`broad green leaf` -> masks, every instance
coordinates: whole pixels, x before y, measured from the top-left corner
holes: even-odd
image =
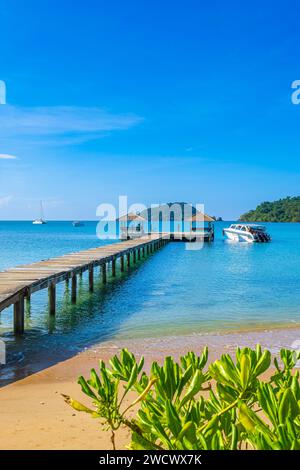
[[[248,354],[243,354],[241,358],[240,365],[240,376],[241,384],[244,390],[247,388],[251,372],[251,362],[250,358]]]
[[[253,373],[255,377],[259,376],[261,374],[266,371],[269,367],[271,362],[271,355],[270,351],[266,351],[268,350],[264,351],[257,363]]]
[[[299,407],[293,393],[290,388],[286,390],[285,391],[282,397],[279,407],[279,419],[280,423],[284,423],[288,417],[289,418],[294,419],[298,414],[299,416]]]
[[[165,404],[166,410],[166,423],[168,427],[174,436],[174,437],[178,438],[179,433],[180,435],[181,428],[181,424],[180,419],[174,407],[170,401],[171,400],[167,400]]]
[[[191,383],[185,395],[181,401],[180,406],[181,407],[185,405],[187,403],[192,399],[193,399],[196,394],[200,391],[202,383],[202,373],[198,370],[197,370],[194,375],[192,379]]]

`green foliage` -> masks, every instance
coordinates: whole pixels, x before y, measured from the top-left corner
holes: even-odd
[[[89,408],[70,398],[65,396],[66,401],[77,411],[83,411],[100,420],[102,424],[111,429],[113,447],[116,432],[123,424],[131,429],[130,449],[177,449],[181,450],[216,449],[229,450],[250,448],[259,449],[300,449],[300,395],[299,372],[292,372],[299,357],[295,352],[283,349],[280,354],[281,362],[274,358],[275,372],[266,382],[261,380],[261,375],[269,369],[271,362],[271,353],[258,345],[255,350],[249,348],[237,349],[234,360],[229,354],[224,354],[217,360],[208,366],[208,351],[206,347],[199,357],[193,351],[180,358],[180,362],[175,362],[172,357],[166,357],[163,364],[153,363],[148,375],[144,370],[144,358],[137,362],[133,354],[124,349],[119,357],[115,356],[111,359],[109,369],[101,360],[98,373],[92,368],[89,381],[80,376],[79,381],[83,392],[92,400],[93,407]],[[128,393],[137,395],[130,405],[124,406],[124,400]],[[130,409],[135,410],[135,417],[131,418],[127,415]]]
[[[272,202],[264,202],[257,206],[256,210],[251,210],[245,214],[241,215],[240,220],[247,222],[300,222],[300,197],[288,197]]]

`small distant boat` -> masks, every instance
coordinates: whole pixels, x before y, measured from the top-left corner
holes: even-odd
[[[223,235],[227,236],[230,240],[239,242],[243,242],[254,243],[254,242],[261,243],[270,242],[272,237],[267,233],[265,227],[261,225],[251,224],[231,224],[230,227],[223,229]]]
[[[79,227],[84,226],[84,223],[81,221],[73,221],[72,224],[74,227]]]
[[[36,219],[32,222],[35,225],[42,225],[48,223],[44,220],[43,207],[42,201],[40,201],[40,217]]]

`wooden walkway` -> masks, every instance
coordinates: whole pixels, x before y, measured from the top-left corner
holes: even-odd
[[[107,278],[107,264],[111,262],[111,270],[112,276],[116,276],[116,262],[119,258],[119,267],[121,271],[125,271],[125,264],[128,268],[132,263],[165,245],[169,240],[169,234],[153,234],[138,239],[120,242],[69,254],[59,257],[16,267],[0,272],[0,311],[12,305],[14,306],[14,331],[17,336],[24,333],[24,300],[29,299],[34,292],[47,288],[49,293],[49,313],[54,316],[56,308],[56,284],[71,279],[71,302],[76,303],[77,287],[77,276],[85,271],[89,272],[89,289],[93,292],[94,278],[94,268],[100,265],[103,283]]]

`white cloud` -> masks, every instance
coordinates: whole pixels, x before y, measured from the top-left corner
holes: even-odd
[[[112,114],[100,108],[94,107],[83,107],[65,106],[24,108],[10,105],[0,106],[0,138],[6,139],[13,138],[26,138],[35,137],[42,141],[45,137],[49,139],[60,137],[68,138],[67,141],[73,144],[80,136],[81,141],[100,138],[105,133],[110,131],[127,129],[141,122],[142,118],[134,114]]]
[[[2,207],[8,204],[13,198],[13,196],[11,195],[6,195],[8,196],[0,197],[0,207]]]
[[[16,156],[8,154],[0,154],[0,159],[4,159],[11,160],[18,158]]]

